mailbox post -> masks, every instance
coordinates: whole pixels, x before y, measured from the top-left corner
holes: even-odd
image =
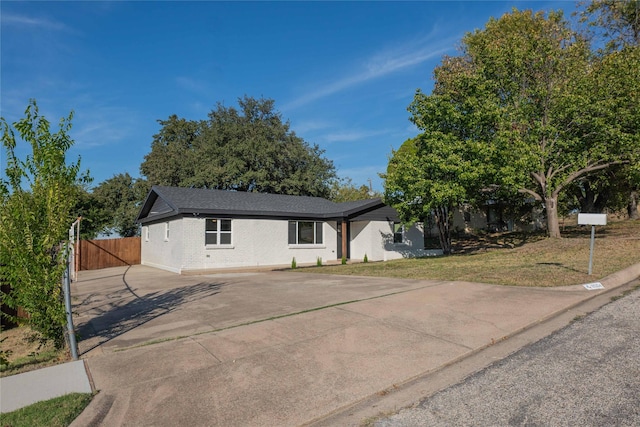
[[[578,213],[578,225],[592,225],[591,233],[590,250],[589,265],[588,274],[591,275],[592,273],[593,258],[595,235],[595,225],[606,225],[607,217],[606,219],[606,214],[600,214]]]

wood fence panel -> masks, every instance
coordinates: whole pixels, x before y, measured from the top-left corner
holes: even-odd
[[[29,315],[23,308],[19,307],[17,309],[13,309],[4,304],[0,304],[0,311],[5,314],[10,316],[14,316],[20,319],[28,319]],[[2,329],[9,329],[14,327],[19,325],[11,319],[2,316],[1,319]],[[5,282],[0,277],[0,293],[7,294],[11,292],[11,285]]]
[[[126,238],[99,240],[82,240],[80,243],[79,260],[79,270],[92,270],[120,266],[140,264],[141,260],[141,241],[140,237],[130,237]]]

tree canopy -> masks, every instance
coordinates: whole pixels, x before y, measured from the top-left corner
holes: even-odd
[[[382,198],[382,194],[373,190],[365,185],[361,185],[360,187],[356,186],[351,178],[346,177],[346,178],[334,180],[331,186],[331,191],[329,197],[329,199],[337,203],[377,198]]]
[[[452,169],[449,175],[434,175],[423,166],[415,172],[435,181],[431,187],[436,193],[422,196],[445,202],[451,189],[448,180],[464,186],[460,193],[468,197],[478,194],[478,186],[496,185],[504,194],[524,194],[544,204],[549,236],[559,237],[557,206],[559,194],[578,178],[603,170],[613,165],[631,162],[638,153],[640,116],[637,98],[640,88],[638,50],[630,48],[611,55],[593,55],[588,42],[571,28],[560,12],[538,13],[514,10],[498,19],[491,19],[484,28],[467,34],[463,39],[460,56],[446,57],[434,72],[435,86],[430,96],[418,90],[410,107],[411,119],[421,131],[417,154],[433,163],[443,163]],[[450,163],[456,160],[449,158],[452,151],[462,158],[474,160],[461,169]],[[403,204],[412,198],[405,188],[399,187],[394,190]],[[440,148],[433,150],[434,144],[440,144]],[[469,174],[477,178],[465,179]]]
[[[450,226],[452,209],[464,202],[471,202],[474,196],[481,196],[482,183],[486,181],[484,175],[491,171],[478,163],[485,157],[481,152],[484,148],[482,144],[465,142],[446,134],[438,132],[429,133],[425,132],[416,138],[405,141],[398,151],[392,153],[384,179],[385,201],[396,207],[402,220],[407,223],[424,222],[432,214],[438,227],[440,244],[445,254],[450,254],[451,248]]]
[[[597,0],[586,4],[582,10],[576,12],[580,17],[580,21],[587,24],[587,28],[583,32],[598,48],[595,54],[599,56],[606,56],[618,52],[617,56],[624,57],[640,45],[640,2],[636,0]],[[628,164],[617,166],[600,174],[583,176],[570,185],[568,192],[567,202],[577,207],[583,212],[603,212],[606,208],[618,211],[626,206],[629,219],[637,219],[640,215],[638,211],[638,199],[640,195],[640,162],[631,160]],[[637,94],[630,91],[628,95],[632,101],[638,104]],[[640,79],[640,75],[636,73],[635,79]]]
[[[626,46],[640,45],[640,2],[637,0],[595,0],[588,3],[584,9],[579,13],[581,22],[587,22],[591,30],[599,34],[594,35],[596,39],[603,40],[605,44],[604,49],[608,51],[612,51],[619,50]]]
[[[143,180],[133,178],[127,173],[115,175],[111,178],[100,183],[97,187],[93,189],[91,196],[99,212],[98,216],[106,218],[98,232],[109,234],[114,233],[122,237],[130,237],[138,235],[139,226],[135,221],[140,209],[142,203],[148,191],[147,183]]]
[[[216,108],[209,113],[208,120],[200,121],[191,121],[173,116],[164,121],[159,121],[162,127],[159,133],[155,135],[151,149],[141,166],[141,171],[151,185],[165,185],[255,192],[329,197],[332,182],[336,177],[335,168],[332,162],[323,156],[324,152],[316,145],[309,144],[295,134],[275,109],[275,102],[270,99],[256,99],[246,96],[238,100],[239,109],[218,103]]]

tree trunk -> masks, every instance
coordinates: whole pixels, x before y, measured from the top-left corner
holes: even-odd
[[[557,203],[557,196],[549,196],[544,199],[547,221],[547,232],[549,237],[554,238],[560,238],[560,232],[558,216]]]
[[[629,219],[633,220],[640,219],[640,215],[638,211],[638,199],[639,195],[637,191],[632,191],[630,194],[628,204],[627,206],[628,214]]]
[[[597,213],[595,209],[595,205],[596,195],[595,191],[592,191],[589,182],[585,181],[582,189],[578,193],[578,199],[580,206],[580,211],[584,213]]]
[[[436,215],[436,223],[438,227],[440,245],[445,255],[451,254],[452,250],[451,245],[450,224],[449,217],[449,211],[448,207],[439,207],[435,209]]]

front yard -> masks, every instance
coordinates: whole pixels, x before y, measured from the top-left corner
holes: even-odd
[[[640,220],[624,220],[597,227],[596,233],[592,276],[588,276],[591,226],[566,227],[562,239],[549,239],[540,234],[506,233],[465,237],[454,240],[455,254],[450,256],[355,264],[304,268],[305,272],[333,274],[424,279],[467,281],[516,286],[564,286],[592,282],[636,263],[640,262]]]

